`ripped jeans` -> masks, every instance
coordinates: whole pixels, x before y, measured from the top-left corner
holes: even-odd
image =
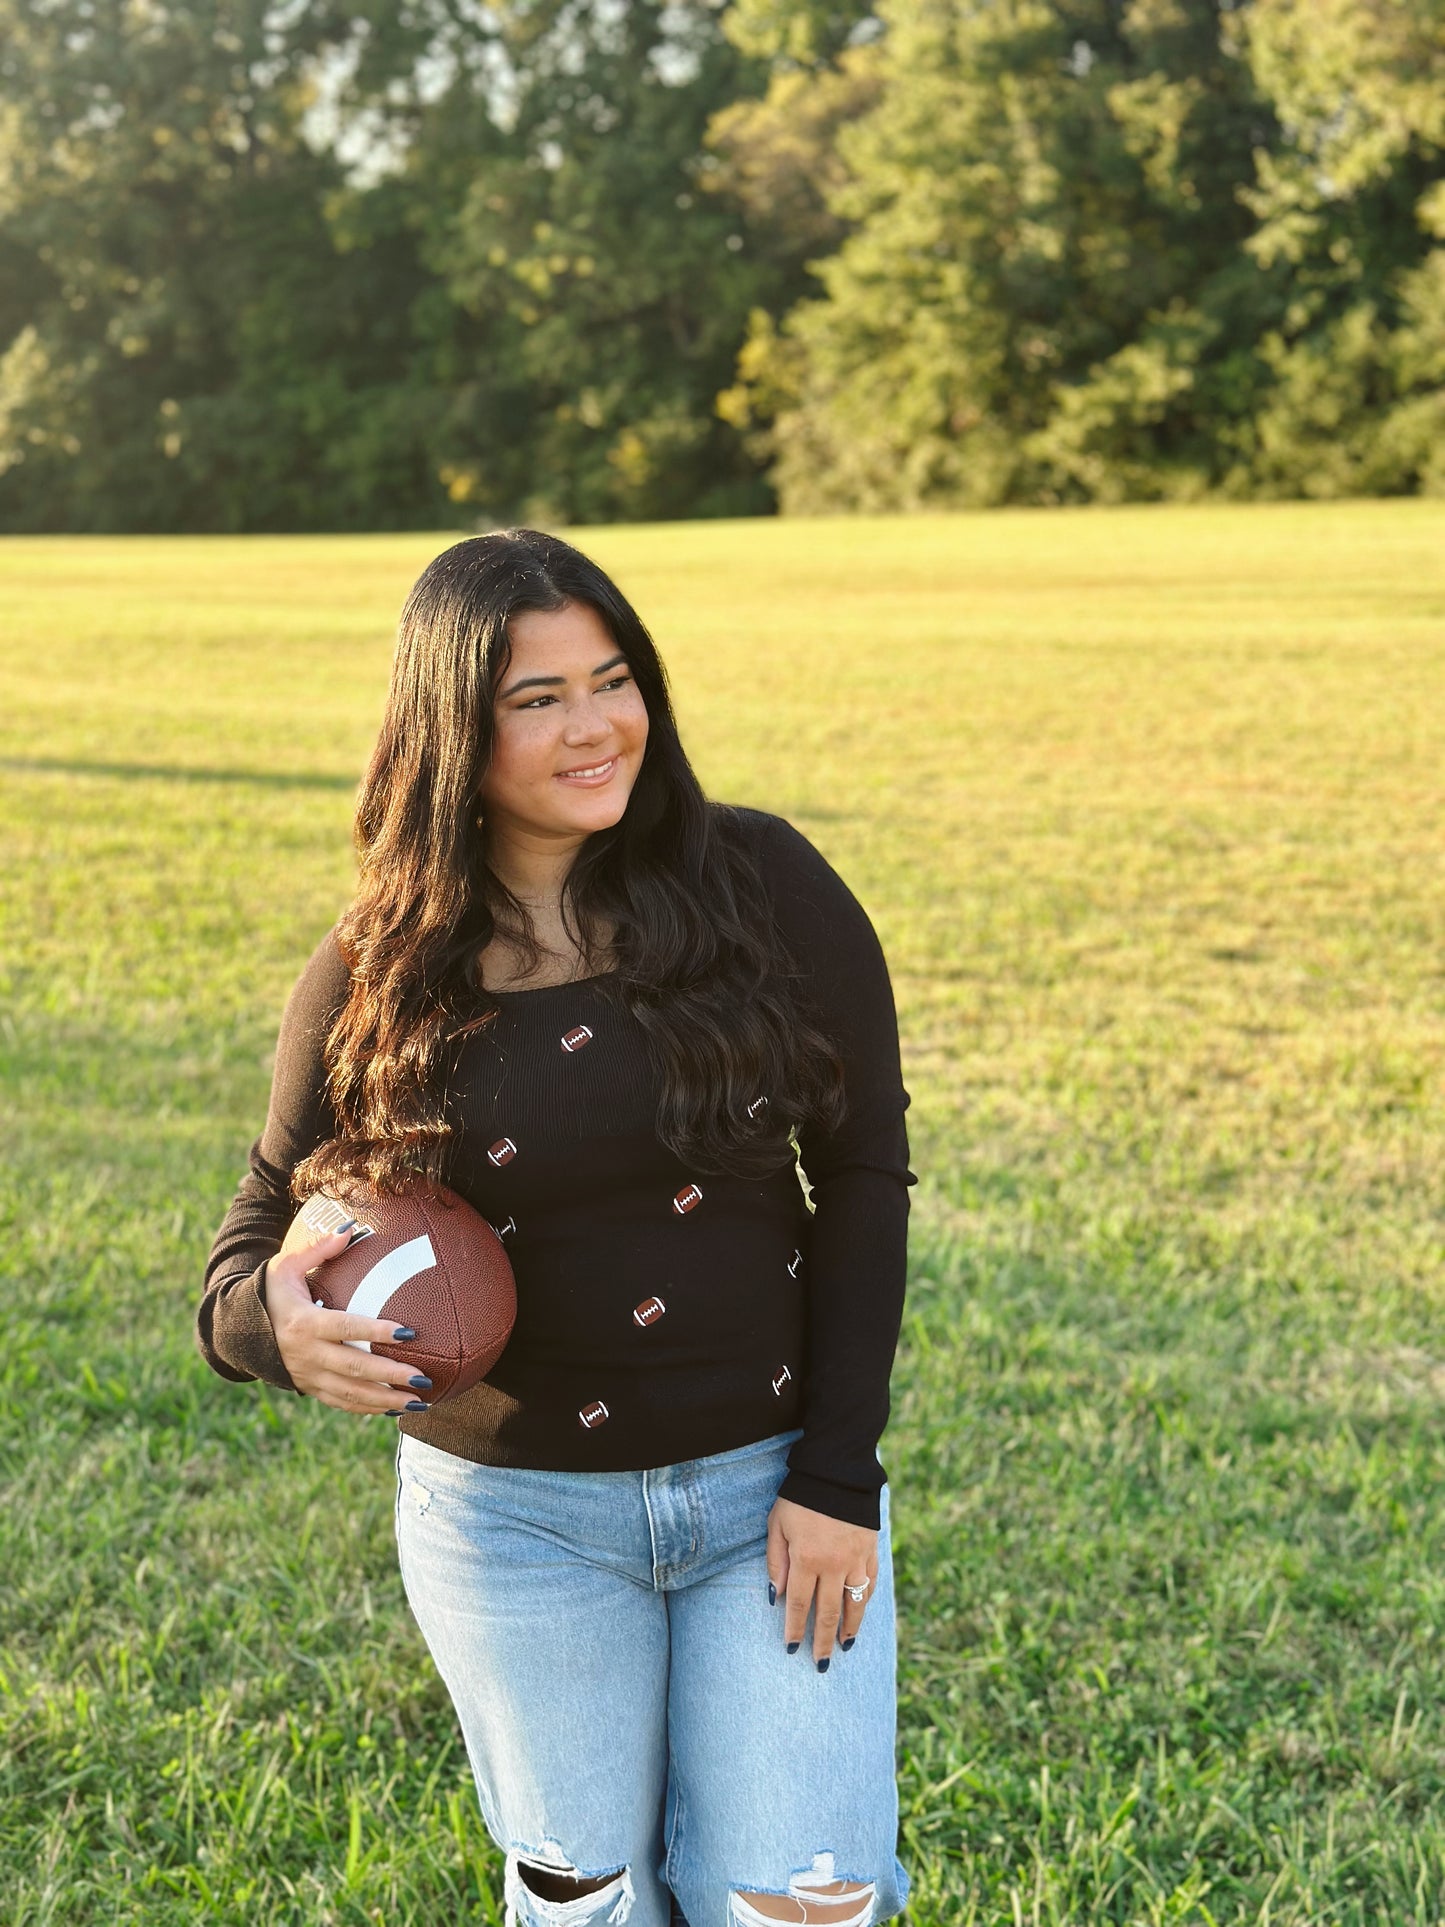
[[[487,1827],[506,1855],[507,1927],[770,1927],[776,1913],[838,1927],[870,1927],[902,1911],[909,1881],[896,1856],[895,1635],[885,1487],[877,1580],[856,1645],[819,1674],[811,1657],[811,1625],[798,1654],[785,1652],[782,1603],[769,1607],[765,1533],[795,1430],[735,1450],[646,1472],[577,1473],[480,1466],[403,1435],[398,1446],[397,1541],[405,1592],[459,1716]],[[524,1877],[532,1868],[606,1883],[593,1891],[546,1899]],[[848,1903],[813,1899],[833,1880],[857,1884]],[[748,1896],[792,1896],[794,1905],[761,1912]]]

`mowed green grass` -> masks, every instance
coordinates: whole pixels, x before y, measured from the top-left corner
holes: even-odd
[[[918,1172],[911,1290],[888,1443],[902,1609],[900,1774],[913,1927],[1072,1922],[1437,1923],[1445,1918],[1442,1223],[1445,1024],[1445,505],[1411,502],[700,525],[582,532],[655,629],[670,664],[687,742],[712,793],[788,814],[844,872],[879,924],[899,993]],[[348,896],[350,794],[379,717],[396,609],[442,536],[359,539],[4,542],[0,731],[5,1333],[0,1362],[0,1918],[7,1923],[499,1923],[499,1878],[445,1700],[394,1572],[390,1427],[208,1376],[190,1338],[202,1258],[264,1112],[274,1028],[292,976]]]

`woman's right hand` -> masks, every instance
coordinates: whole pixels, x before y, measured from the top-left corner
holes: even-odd
[[[289,1230],[280,1252],[267,1263],[264,1298],[282,1360],[297,1390],[338,1409],[362,1415],[427,1410],[415,1393],[430,1389],[431,1381],[404,1363],[365,1351],[346,1341],[394,1343],[409,1329],[389,1320],[371,1318],[316,1306],[307,1284],[307,1273],[343,1252],[349,1242],[349,1229],[318,1237],[297,1216]]]

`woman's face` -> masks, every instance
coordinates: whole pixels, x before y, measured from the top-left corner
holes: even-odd
[[[494,700],[494,744],[479,796],[488,832],[573,841],[615,824],[623,814],[642,761],[648,730],[647,710],[626,661],[597,612],[586,604],[570,603],[558,611],[521,611],[508,624],[512,655]]]

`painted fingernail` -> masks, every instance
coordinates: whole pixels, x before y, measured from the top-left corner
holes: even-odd
[[[414,1340],[417,1335],[416,1331],[409,1327],[397,1326],[392,1335],[392,1341],[407,1341]]]
[[[418,1390],[432,1390],[432,1380],[427,1376],[420,1373],[411,1377],[408,1381],[410,1388]]]
[[[825,1657],[816,1661],[816,1669],[819,1674],[826,1673],[829,1668],[830,1662],[830,1657]]]
[[[801,1641],[794,1641],[787,1644],[786,1650],[789,1655],[794,1654],[800,1649]]]
[[[856,1639],[856,1635],[840,1640],[840,1647],[842,1651],[849,1651],[854,1646]]]
[[[770,1581],[768,1585],[768,1593],[769,1605],[772,1606],[776,1604],[777,1594],[776,1586]]]
[[[386,1411],[385,1416],[396,1418],[402,1416],[404,1412],[400,1409]]]
[[[404,1409],[409,1413],[424,1412],[429,1409],[425,1402],[418,1400],[413,1400],[408,1402]]]
[[[353,1218],[348,1218],[334,1227],[333,1235],[349,1235],[356,1227],[357,1221]]]

